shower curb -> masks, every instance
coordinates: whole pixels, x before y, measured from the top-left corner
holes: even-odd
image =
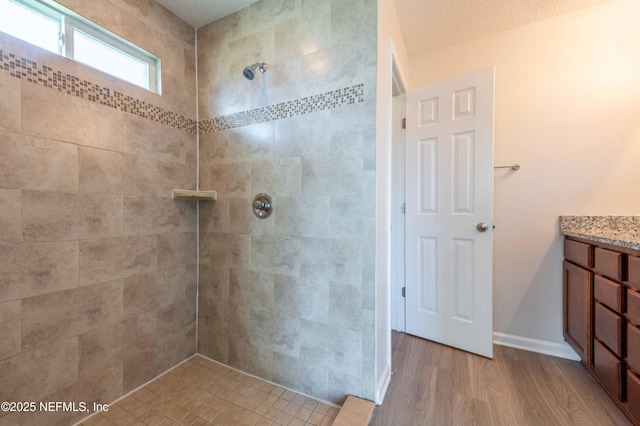
[[[335,426],[367,426],[371,420],[375,405],[373,402],[349,395],[346,400],[335,419],[332,425]]]

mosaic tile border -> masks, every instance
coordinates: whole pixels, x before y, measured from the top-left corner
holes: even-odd
[[[0,72],[31,83],[60,91],[93,102],[129,113],[173,127],[195,133],[207,133],[303,115],[347,105],[364,102],[364,84],[359,84],[323,93],[272,105],[213,118],[198,122],[165,109],[105,87],[71,75],[0,49]]]
[[[364,102],[364,84],[356,85],[290,101],[213,118],[199,122],[199,133],[208,133],[281,119],[297,116],[334,108],[344,105],[354,104]]]
[[[100,104],[164,124],[179,129],[183,129],[192,133],[197,133],[198,125],[196,121],[141,100],[129,96],[108,88],[53,69],[49,67],[0,49],[0,71],[13,77],[38,85],[50,88]]]

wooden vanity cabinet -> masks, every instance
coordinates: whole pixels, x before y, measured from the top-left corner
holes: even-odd
[[[640,251],[570,237],[566,237],[564,242],[565,258],[563,265],[564,338],[581,357],[582,362],[617,404],[636,425],[640,425]]]
[[[593,275],[590,271],[586,270],[565,260],[563,265],[564,273],[563,283],[564,305],[564,328],[563,333],[566,340],[578,354],[581,358],[583,363],[589,367],[592,363],[592,285]]]

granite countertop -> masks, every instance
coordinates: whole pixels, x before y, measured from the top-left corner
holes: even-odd
[[[636,250],[640,250],[640,216],[560,216],[560,233],[564,235],[617,246]]]

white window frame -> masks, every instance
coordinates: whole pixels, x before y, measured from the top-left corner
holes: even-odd
[[[120,77],[113,77],[161,95],[161,59],[119,36],[103,28],[72,11],[51,0],[8,0],[13,3],[26,8],[60,22],[59,45],[58,54],[74,61],[74,29],[86,34],[122,53],[147,64],[148,68],[148,87],[140,86]],[[108,71],[98,69],[98,71],[111,75]],[[82,64],[91,67],[91,64]]]

